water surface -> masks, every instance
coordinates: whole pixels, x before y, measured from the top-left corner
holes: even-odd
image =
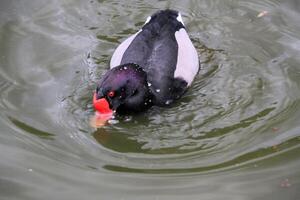
[[[156,0],[144,1],[82,1],[60,0],[47,1],[35,0],[25,1],[1,1],[0,13],[0,199],[193,199],[300,199],[300,127],[299,123],[300,111],[300,5],[297,0],[282,1],[278,0],[242,0],[160,1]],[[107,69],[110,58],[116,46],[127,37],[140,29],[147,17],[157,10],[168,8],[180,10],[191,38],[200,56],[202,69],[187,94],[179,101],[168,108],[154,108],[140,115],[119,117],[110,121],[109,125],[99,129],[91,128],[89,121],[94,112],[91,104],[92,94],[96,82]]]

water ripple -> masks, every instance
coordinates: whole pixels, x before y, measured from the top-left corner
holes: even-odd
[[[161,181],[167,181],[163,188],[199,192],[199,187],[211,195],[211,191],[226,192],[243,188],[251,194],[253,185],[265,182],[271,170],[276,175],[284,163],[272,165],[275,160],[285,160],[291,163],[287,168],[293,169],[285,174],[294,175],[298,172],[295,167],[299,161],[296,157],[300,147],[299,121],[300,93],[299,46],[300,42],[298,21],[299,13],[287,3],[269,0],[259,1],[224,1],[220,0],[186,1],[105,1],[101,0],[85,2],[55,0],[47,3],[41,1],[29,7],[22,3],[16,4],[12,1],[10,5],[20,12],[11,12],[12,19],[1,21],[0,41],[1,45],[0,94],[0,149],[1,155],[6,162],[2,164],[9,173],[11,168],[18,172],[14,178],[24,177],[19,186],[27,186],[32,177],[38,177],[33,185],[37,187],[51,183],[56,186],[85,187],[88,191],[99,192],[99,183],[103,190],[127,192],[145,192],[146,186],[152,187],[161,192]],[[110,58],[117,45],[130,35],[140,29],[147,17],[157,9],[166,7],[181,10],[186,26],[200,57],[201,69],[192,86],[182,99],[166,108],[155,107],[144,113],[132,116],[118,116],[106,126],[96,129],[89,126],[89,119],[94,113],[91,102],[96,83],[107,69]],[[264,175],[241,186],[237,186],[233,174],[245,172],[241,177],[248,178],[253,176]],[[10,177],[4,177],[2,181],[16,187]],[[226,188],[227,179],[231,181],[231,189]],[[33,176],[23,175],[24,169]],[[258,17],[259,13],[264,11],[266,15]],[[207,181],[214,186],[206,185]]]

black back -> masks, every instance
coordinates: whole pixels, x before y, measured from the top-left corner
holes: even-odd
[[[178,12],[171,10],[162,10],[151,16],[151,20],[145,24],[141,31],[134,39],[125,52],[121,60],[121,64],[132,63],[138,64],[140,66],[146,71],[150,89],[154,96],[155,96],[154,103],[158,105],[163,105],[169,102],[180,97],[185,91],[187,87],[187,83],[183,80],[175,79],[174,74],[176,68],[178,52],[178,45],[175,36],[175,32],[184,27],[182,23],[177,20]]]

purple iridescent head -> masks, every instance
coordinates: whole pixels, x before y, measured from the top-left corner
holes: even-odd
[[[113,68],[107,71],[97,86],[96,93],[96,98],[97,100],[101,99],[106,100],[109,105],[109,108],[120,113],[129,112],[127,111],[136,112],[143,111],[151,106],[151,104],[146,102],[151,102],[152,95],[148,87],[147,80],[147,76],[145,72],[142,68],[135,64],[125,64]]]

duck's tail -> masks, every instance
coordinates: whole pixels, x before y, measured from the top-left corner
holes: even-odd
[[[145,23],[145,25],[148,23],[153,23],[153,22],[157,23],[161,26],[172,23],[177,29],[184,28],[185,28],[184,25],[180,12],[179,12],[175,10],[168,9],[164,10],[160,10],[155,13],[151,16],[148,17]]]

